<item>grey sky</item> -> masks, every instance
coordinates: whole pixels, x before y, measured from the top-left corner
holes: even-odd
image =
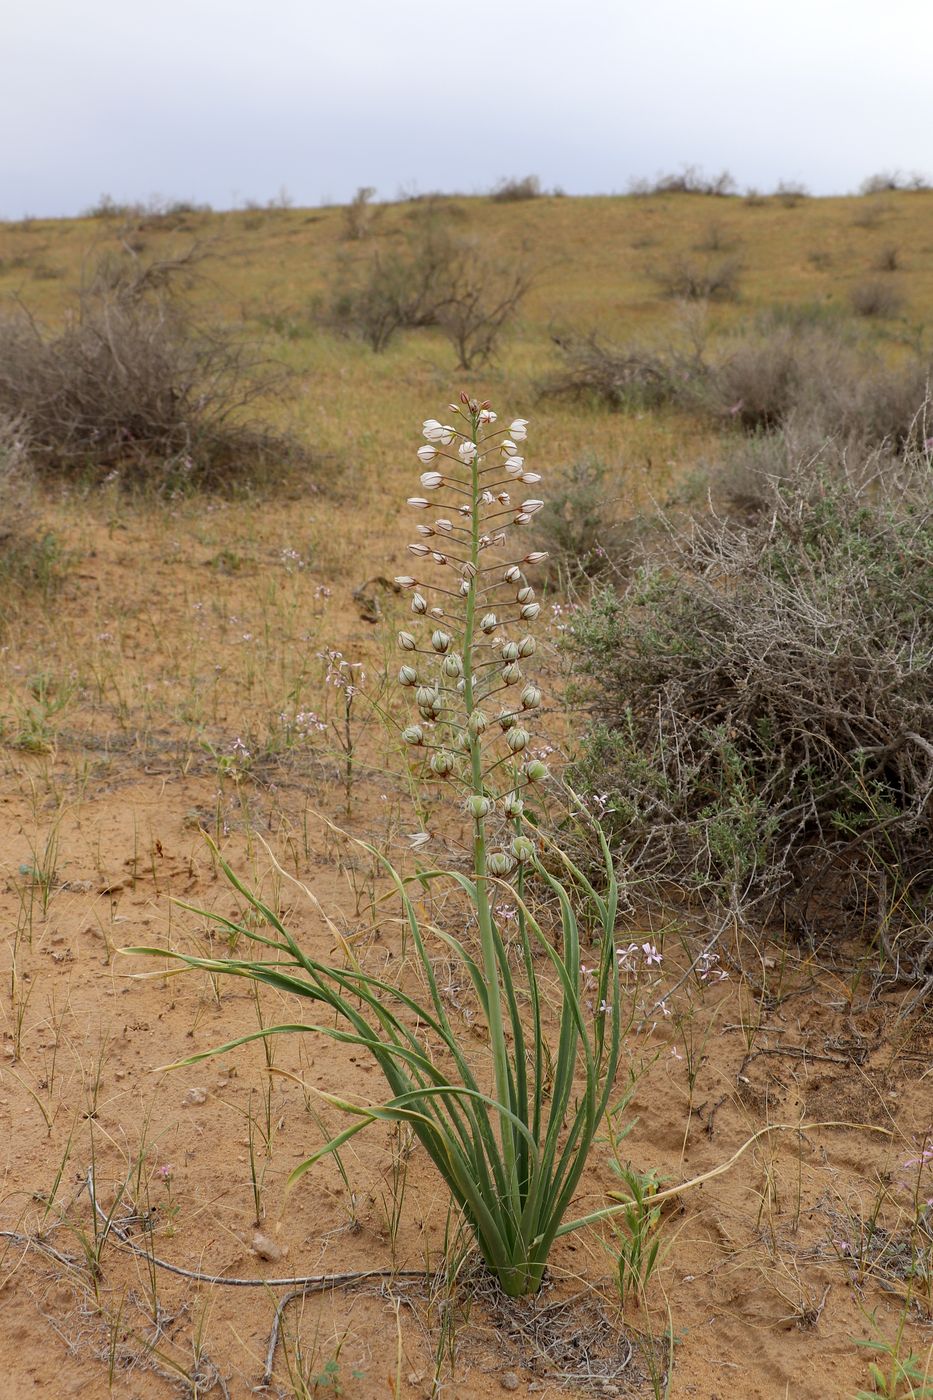
[[[571,193],[624,191],[630,178],[695,164],[710,172],[728,167],[741,184],[770,188],[781,178],[801,179],[817,194],[853,190],[866,175],[891,167],[933,174],[933,0],[457,0],[4,0],[2,26],[0,215],[75,213],[106,191],[118,199],[195,198],[224,208],[250,197],[265,201],[285,186],[297,204],[345,200],[363,183],[392,198],[402,189],[484,191],[501,176],[534,173]]]

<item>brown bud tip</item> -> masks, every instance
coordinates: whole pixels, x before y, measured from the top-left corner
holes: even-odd
[[[469,405],[469,397],[465,391],[461,391],[460,396],[460,402],[464,405]]]

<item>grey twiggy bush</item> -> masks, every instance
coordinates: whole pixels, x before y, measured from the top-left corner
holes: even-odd
[[[198,324],[176,289],[179,278],[190,275],[191,257],[144,265],[132,256],[102,263],[79,295],[62,328],[46,329],[24,307],[0,320],[0,413],[20,420],[28,432],[33,463],[46,474],[99,476],[117,471],[127,484],[198,485],[217,488],[272,474],[300,456],[297,445],[255,420],[250,410],[276,383],[247,346],[224,329]]]
[[[899,923],[916,931],[933,881],[933,477],[929,447],[910,451],[905,460],[873,458],[835,473],[810,459],[784,478],[762,484],[765,500],[749,521],[708,514],[670,537],[667,547],[619,593],[605,589],[575,616],[572,631],[575,670],[592,705],[593,725],[581,749],[574,781],[599,796],[607,810],[611,842],[623,866],[662,890],[766,914],[782,909],[795,924],[832,926],[841,908],[870,915],[884,941]],[[922,939],[913,969],[923,975],[933,951]]]

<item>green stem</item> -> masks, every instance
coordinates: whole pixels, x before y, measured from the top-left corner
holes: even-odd
[[[511,1081],[502,1012],[499,972],[487,882],[485,825],[483,817],[474,818],[474,875],[476,894],[476,909],[484,969],[488,990],[488,1024],[493,1059],[497,1100],[511,1110]],[[470,562],[473,570],[467,599],[462,654],[465,711],[468,722],[475,707],[473,687],[473,658],[480,530],[480,508],[479,456],[478,451],[471,465],[471,517]],[[507,1121],[500,1116],[499,1129],[507,1177],[514,1191],[517,1186],[514,1134]],[[481,745],[477,736],[471,744],[471,783],[474,796],[484,796]],[[478,414],[472,414],[471,441],[477,445]]]

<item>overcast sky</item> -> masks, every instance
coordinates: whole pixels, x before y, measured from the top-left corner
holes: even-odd
[[[894,168],[933,175],[933,0],[423,0],[4,0],[2,23],[0,216],[74,214],[107,192],[117,199],[191,198],[221,207],[273,197],[284,187],[298,205],[347,200],[360,185],[373,185],[385,199],[404,191],[483,191],[503,176],[534,174],[569,193],[625,191],[630,178],[697,165],[767,190],[781,179],[803,180],[815,193],[851,192],[869,173]]]

